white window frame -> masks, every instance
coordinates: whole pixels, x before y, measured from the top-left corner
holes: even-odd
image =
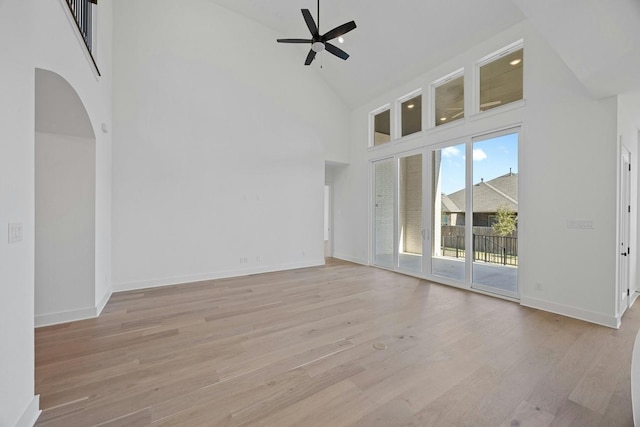
[[[429,92],[430,106],[430,113],[427,120],[429,130],[437,127],[437,124],[435,116],[436,108],[436,89],[441,86],[453,80],[464,76],[465,69],[462,67],[442,77],[431,83]],[[467,111],[466,104],[463,100],[464,117],[467,117]],[[466,85],[463,84],[464,91],[466,92]],[[454,123],[454,121],[448,123]],[[446,124],[440,125],[445,126]]]
[[[390,102],[374,110],[369,113],[369,138],[368,147],[372,148],[388,144],[393,142],[394,136],[394,132],[393,113]],[[390,111],[390,141],[386,143],[376,146],[375,143],[375,116],[384,112],[388,110]]]
[[[524,49],[524,39],[521,39],[506,46],[483,57],[475,63],[473,77],[473,86],[472,113],[474,115],[482,113],[487,113],[480,110],[480,68],[502,57],[520,49]],[[520,102],[525,99],[524,86],[524,78],[523,81],[523,99],[504,105],[510,105],[516,102]],[[501,108],[505,106],[495,107],[497,108]]]
[[[422,113],[421,122],[421,130],[417,132],[408,135],[402,136],[402,104],[410,99],[424,94],[422,88],[419,88],[397,99],[395,103],[395,117],[392,119],[395,123],[395,133],[393,133],[394,139],[400,139],[413,136],[420,133],[425,130],[424,123],[424,117],[425,107],[424,96],[422,97],[421,104]]]

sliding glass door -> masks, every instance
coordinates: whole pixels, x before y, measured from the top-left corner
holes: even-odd
[[[375,265],[448,283],[517,298],[518,242],[518,129],[505,131],[468,139],[456,144],[406,153],[372,163],[373,171],[373,261]]]
[[[472,199],[473,233],[472,288],[518,298],[517,279],[518,259],[518,132],[511,131],[475,138],[472,142],[473,195]]]
[[[398,216],[398,269],[415,273],[422,273],[422,260],[424,233],[423,224],[423,154],[416,154],[398,158],[398,204],[397,208]]]
[[[433,151],[432,158],[432,216],[433,222],[431,256],[433,275],[465,282],[466,236],[466,164],[465,143]]]
[[[393,268],[395,263],[394,260],[394,197],[395,171],[393,159],[386,159],[373,163],[373,198],[374,248],[374,264],[382,267]]]
[[[374,264],[383,267],[414,273],[422,273],[422,259],[424,235],[423,220],[423,155],[419,153],[391,158],[373,162],[373,206]]]

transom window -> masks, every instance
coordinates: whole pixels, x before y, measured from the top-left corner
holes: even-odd
[[[401,127],[401,137],[422,131],[422,95],[415,95],[417,96],[412,96],[408,99],[400,101]]]
[[[523,78],[524,50],[521,42],[513,47],[507,48],[493,55],[488,59],[479,65],[479,111],[486,111],[498,107],[523,99]]]
[[[451,122],[460,119],[464,118],[464,78],[463,71],[461,70],[434,83],[434,124],[437,126]]]
[[[384,107],[382,109],[372,113],[372,137],[371,146],[377,146],[391,141],[391,113],[389,107]]]

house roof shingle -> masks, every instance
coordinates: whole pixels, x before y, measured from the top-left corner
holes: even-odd
[[[518,173],[509,173],[486,182],[482,181],[473,186],[473,208],[474,212],[485,213],[490,213],[497,212],[498,207],[505,207],[514,212],[518,212]],[[465,189],[446,195],[442,194],[442,212],[465,212]]]

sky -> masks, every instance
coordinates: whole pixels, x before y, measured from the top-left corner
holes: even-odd
[[[479,183],[482,177],[485,182],[508,173],[510,169],[514,173],[518,172],[518,147],[517,138],[519,134],[515,133],[474,143],[473,148],[473,184]],[[442,180],[441,191],[447,195],[465,188],[465,144],[448,147],[442,150],[441,176]]]

